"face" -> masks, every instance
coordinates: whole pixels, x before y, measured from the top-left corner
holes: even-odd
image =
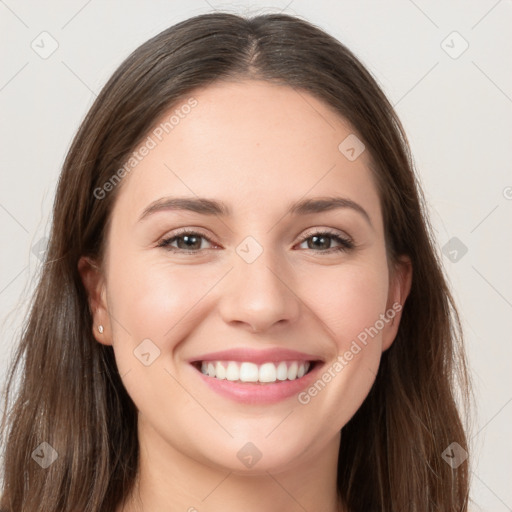
[[[407,273],[387,261],[381,208],[367,149],[357,156],[361,147],[349,125],[320,101],[306,93],[256,80],[234,83],[221,83],[193,92],[194,108],[182,108],[187,99],[164,114],[144,141],[149,150],[122,182],[113,212],[101,274],[92,270],[84,259],[79,266],[93,301],[95,326],[104,325],[104,333],[94,332],[98,342],[113,345],[118,369],[127,390],[139,410],[139,435],[157,439],[160,446],[208,465],[240,472],[279,471],[312,459],[338,440],[339,432],[364,401],[374,381],[382,353],[395,338],[407,286]],[[181,114],[168,133],[160,127],[177,108]]]

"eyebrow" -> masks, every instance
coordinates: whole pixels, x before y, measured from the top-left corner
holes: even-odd
[[[228,217],[232,215],[232,210],[228,205],[220,201],[212,199],[196,197],[163,197],[155,201],[145,208],[139,219],[139,222],[145,219],[156,212],[165,211],[182,210],[189,211],[204,215]],[[318,213],[338,209],[351,209],[362,215],[367,222],[373,227],[370,217],[366,210],[360,205],[350,199],[341,197],[320,197],[299,200],[291,204],[285,214],[298,215],[304,215]]]

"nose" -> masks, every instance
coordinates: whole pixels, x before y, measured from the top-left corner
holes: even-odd
[[[270,251],[264,251],[255,262],[247,263],[241,259],[235,260],[234,268],[229,274],[220,304],[220,314],[225,322],[232,325],[243,326],[252,332],[264,332],[278,325],[282,327],[293,324],[299,317],[301,309],[301,301],[294,289],[293,280],[283,266],[279,268]]]

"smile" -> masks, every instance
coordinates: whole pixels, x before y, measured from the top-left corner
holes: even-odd
[[[220,380],[259,383],[275,383],[279,381],[292,381],[303,377],[308,371],[311,365],[311,361],[294,361],[266,362],[262,364],[257,364],[252,362],[228,361],[202,361],[200,365],[201,372],[205,375]]]
[[[302,352],[277,347],[273,348],[257,349],[239,347],[221,351],[199,354],[188,360],[199,380],[210,390],[226,399],[244,404],[275,404],[292,398],[309,386],[317,378],[324,364],[324,359],[315,354]]]

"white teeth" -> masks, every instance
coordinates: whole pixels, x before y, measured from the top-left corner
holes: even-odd
[[[284,361],[277,363],[268,362],[260,365],[250,362],[220,361],[203,361],[201,364],[201,372],[206,375],[222,380],[248,382],[272,383],[278,381],[295,380],[304,376],[310,368],[310,362],[298,361]]]
[[[224,366],[223,366],[221,362],[217,362],[216,365],[216,370],[215,377],[218,379],[226,379],[226,370]]]
[[[243,362],[240,367],[239,375],[239,379],[243,382],[257,382],[259,377],[258,367],[256,364],[248,362]]]
[[[293,380],[297,378],[298,364],[297,362],[293,362],[289,367],[287,376],[288,380]]]
[[[286,362],[280,362],[277,368],[277,379],[282,381],[287,380],[287,374],[288,372]]]
[[[239,368],[236,362],[231,362],[228,363],[228,364],[226,372],[226,379],[230,381],[235,381],[239,380]],[[209,375],[214,377],[216,376],[214,375]]]
[[[259,369],[259,382],[275,382],[277,377],[277,372],[275,364],[271,363],[266,363],[261,365]]]

